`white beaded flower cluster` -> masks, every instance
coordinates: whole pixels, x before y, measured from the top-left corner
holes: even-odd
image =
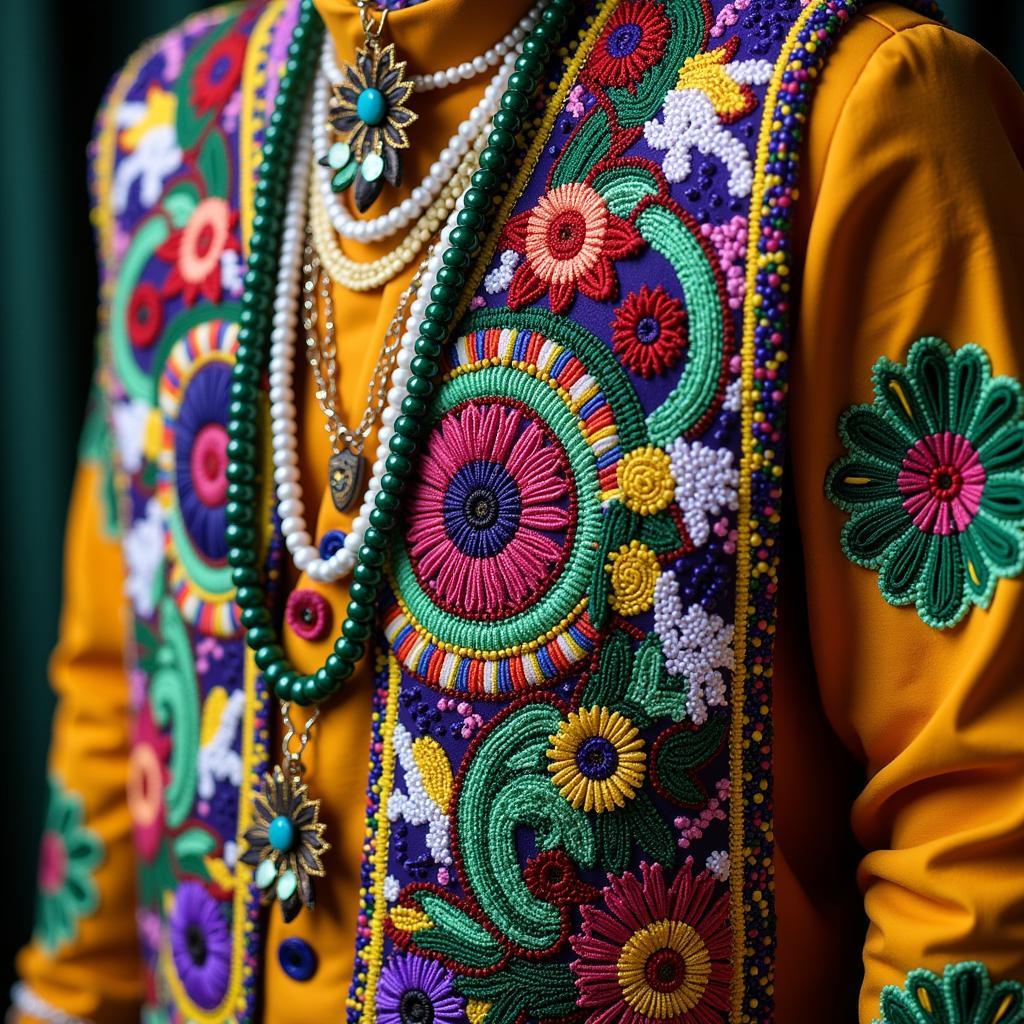
[[[733,464],[732,450],[710,448],[697,441],[691,443],[680,437],[668,450],[673,478],[676,482],[675,497],[682,511],[684,522],[693,544],[698,547],[707,543],[710,531],[709,516],[718,516],[725,510],[735,510],[738,506],[738,473]]]
[[[678,580],[672,571],[661,574],[655,585],[654,628],[661,641],[667,672],[683,676],[687,683],[687,714],[694,723],[700,725],[706,721],[708,706],[723,706],[727,703],[726,682],[721,670],[734,670],[733,627],[717,615],[710,614],[698,604],[693,604],[683,613]]]

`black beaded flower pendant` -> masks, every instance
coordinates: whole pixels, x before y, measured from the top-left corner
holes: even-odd
[[[306,785],[276,765],[272,772],[265,774],[261,790],[254,801],[255,821],[244,834],[247,847],[240,860],[255,868],[254,878],[264,904],[278,900],[285,922],[291,922],[302,908],[314,909],[313,878],[325,876],[322,856],[331,846],[321,837],[326,827],[319,819],[320,800],[309,800]]]
[[[354,185],[354,202],[360,212],[367,210],[380,194],[386,182],[397,187],[402,178],[401,150],[410,147],[406,129],[418,118],[405,104],[414,86],[405,76],[406,62],[396,60],[394,44],[380,47],[375,37],[367,33],[367,46],[357,51],[355,62],[345,68],[346,81],[334,86],[328,121],[336,140],[319,162],[333,170],[332,186],[337,193]]]

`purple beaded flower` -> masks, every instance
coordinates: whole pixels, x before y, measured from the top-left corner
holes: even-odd
[[[219,1005],[227,990],[230,974],[231,942],[228,925],[218,903],[199,882],[184,881],[177,890],[169,922],[171,953],[177,973],[190,999],[204,1009],[212,1009]]]
[[[378,1024],[407,1024],[414,1021],[430,1022],[434,1024],[461,1024],[464,1020],[464,1000],[452,989],[453,973],[436,962],[418,958],[410,954],[396,954],[383,968],[377,988],[376,1010]]]

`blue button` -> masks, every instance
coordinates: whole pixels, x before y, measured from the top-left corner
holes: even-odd
[[[281,942],[278,952],[279,965],[289,977],[297,981],[307,981],[313,976],[317,968],[317,957],[311,946],[301,938],[291,937]]]
[[[346,535],[342,530],[330,530],[324,534],[320,541],[319,547],[321,558],[328,559],[344,546]]]

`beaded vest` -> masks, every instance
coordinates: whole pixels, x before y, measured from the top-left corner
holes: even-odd
[[[791,289],[790,233],[802,136],[818,71],[859,4],[848,0],[612,0],[579,4],[567,45],[547,74],[540,120],[462,292],[464,314],[443,347],[433,398],[389,556],[378,611],[378,657],[356,970],[347,1005],[350,1023],[407,1020],[412,991],[439,1024],[546,1021],[770,1022],[773,950],[771,678]],[[113,472],[134,620],[129,668],[136,727],[130,793],[139,853],[141,942],[153,999],[175,1021],[258,1020],[262,911],[252,869],[241,860],[253,797],[270,762],[268,727],[275,702],[246,645],[227,558],[223,441],[261,145],[300,5],[292,0],[203,13],[143,50],[111,86],[91,156],[103,271],[103,383],[114,447]],[[187,913],[215,922],[223,983],[195,987],[180,967],[175,922]],[[272,569],[281,547],[272,537],[266,559]]]

